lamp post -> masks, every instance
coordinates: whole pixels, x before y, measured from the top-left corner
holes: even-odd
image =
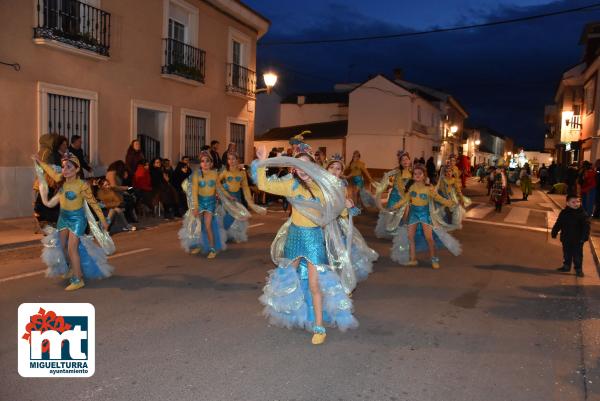
[[[275,73],[271,71],[268,71],[263,74],[263,79],[265,86],[265,88],[257,89],[255,93],[257,94],[260,93],[265,92],[270,95],[272,88],[276,85],[278,78],[278,77]]]

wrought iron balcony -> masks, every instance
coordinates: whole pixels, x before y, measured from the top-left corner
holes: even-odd
[[[162,66],[162,73],[176,75],[192,80],[204,83],[205,77],[205,51],[199,49],[177,40],[168,38],[163,40],[163,44],[165,55],[165,65]]]
[[[420,122],[413,121],[412,124],[412,130],[420,133],[426,135],[430,134],[429,133],[428,127],[423,124],[419,123]]]
[[[256,84],[256,72],[240,65],[232,63],[227,63],[227,76],[226,91],[230,93],[240,94],[251,98],[255,98]]]
[[[37,25],[34,29],[34,38],[49,39],[64,43],[77,48],[91,51],[104,56],[109,56],[110,38],[110,14],[102,10],[76,0],[37,0]]]

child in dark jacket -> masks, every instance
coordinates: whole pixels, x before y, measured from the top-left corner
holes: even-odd
[[[590,222],[589,217],[581,206],[581,199],[576,195],[567,195],[567,206],[560,213],[557,220],[552,229],[552,238],[556,238],[560,231],[560,239],[563,249],[563,266],[557,270],[561,272],[570,272],[572,263],[574,265],[576,274],[579,278],[584,276],[582,268],[583,254],[583,244],[589,239],[590,229]]]

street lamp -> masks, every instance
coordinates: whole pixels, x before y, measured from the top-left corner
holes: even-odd
[[[475,145],[478,146],[479,146],[481,142],[478,138],[476,141],[475,139]]]
[[[263,74],[263,80],[265,84],[266,88],[257,89],[255,93],[260,93],[265,92],[270,95],[272,89],[275,85],[278,79],[278,77],[275,73],[271,71],[268,71]]]
[[[450,132],[451,134],[455,134],[458,130],[458,126],[454,125],[453,124],[450,128]]]

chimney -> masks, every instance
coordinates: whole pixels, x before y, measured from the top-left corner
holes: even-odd
[[[304,105],[305,103],[306,97],[304,96],[297,96],[297,104],[300,105]]]
[[[394,68],[393,70],[394,80],[402,80],[404,79],[403,75],[403,71],[402,68]]]

